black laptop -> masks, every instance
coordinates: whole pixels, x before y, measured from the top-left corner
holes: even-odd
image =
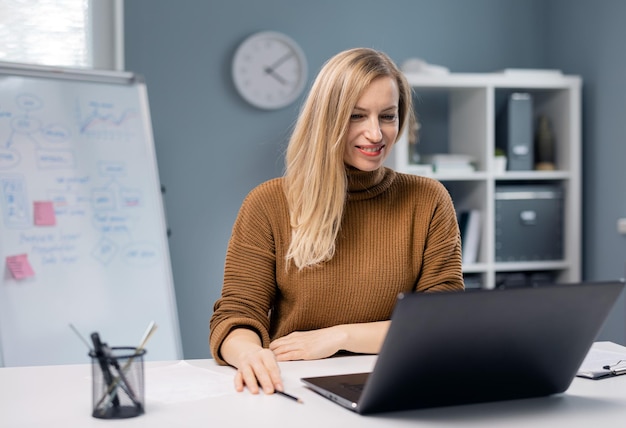
[[[391,326],[372,372],[303,378],[305,385],[327,398],[356,412],[363,414],[545,396],[563,392],[568,388],[624,286],[624,281],[542,285],[533,287],[424,294],[408,294],[399,296],[392,318]]]

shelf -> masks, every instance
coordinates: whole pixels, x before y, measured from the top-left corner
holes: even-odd
[[[566,180],[571,177],[571,173],[567,171],[508,171],[503,173],[494,173],[493,176],[497,181],[516,180]]]
[[[473,263],[471,264],[464,264],[462,270],[463,268],[463,273],[484,273],[488,271],[489,267],[486,263]]]
[[[564,75],[554,70],[508,70],[504,72],[433,75],[405,74],[416,96],[415,106],[420,126],[418,143],[410,146],[406,134],[401,137],[386,164],[400,172],[431,177],[443,183],[450,193],[458,213],[464,210],[477,209],[483,213],[480,235],[480,245],[477,263],[463,266],[463,272],[474,287],[478,282],[485,289],[496,287],[496,274],[525,272],[529,274],[546,272],[561,282],[576,282],[580,280],[581,252],[581,81],[580,77]],[[496,211],[495,192],[498,185],[541,185],[558,186],[563,189],[562,229],[564,259],[555,261],[519,262],[496,262],[496,251],[503,251],[496,244]],[[531,95],[534,118],[541,114],[549,118],[555,138],[556,170],[550,171],[539,170],[497,171],[494,158],[496,143],[496,118],[504,103],[514,92],[525,91]],[[434,172],[410,161],[434,153],[446,153],[471,156],[476,171],[459,173]]]
[[[494,267],[495,271],[500,272],[534,271],[559,270],[563,270],[570,267],[568,263],[564,261],[536,261],[514,262],[495,262]]]

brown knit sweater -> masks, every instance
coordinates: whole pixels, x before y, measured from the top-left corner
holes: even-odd
[[[437,181],[429,178],[398,173],[385,167],[372,172],[349,169],[349,191],[334,258],[318,266],[300,271],[293,265],[285,269],[285,256],[291,235],[288,210],[281,178],[270,180],[253,189],[243,203],[235,223],[226,256],[222,297],[215,303],[210,325],[210,346],[212,354],[218,363],[225,364],[219,352],[222,342],[233,328],[246,327],[258,332],[265,347],[273,340],[295,331],[318,329],[340,324],[389,320],[399,292],[454,290],[463,290],[460,237],[454,208],[447,190]]]

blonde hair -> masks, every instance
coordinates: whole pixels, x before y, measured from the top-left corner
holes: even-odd
[[[347,191],[347,175],[343,159],[346,133],[352,111],[365,89],[377,78],[385,76],[393,78],[397,83],[399,91],[398,115],[400,136],[408,121],[414,122],[411,90],[403,74],[386,54],[369,48],[356,48],[341,52],[327,61],[320,71],[301,110],[286,151],[285,192],[290,212],[291,240],[286,256],[287,267],[291,259],[299,269],[316,265],[332,258],[335,251],[335,242],[340,228]]]

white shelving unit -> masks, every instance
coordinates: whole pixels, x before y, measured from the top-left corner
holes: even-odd
[[[400,172],[428,175],[439,180],[449,189],[457,211],[475,209],[482,211],[480,248],[477,263],[463,266],[465,278],[477,279],[482,288],[492,289],[496,286],[496,275],[511,272],[549,272],[560,282],[575,282],[580,280],[581,263],[581,79],[577,76],[570,76],[554,71],[506,70],[500,73],[428,75],[406,73],[406,76],[418,99],[423,95],[432,94],[446,98],[447,108],[446,117],[440,118],[445,125],[447,136],[446,146],[449,153],[470,155],[476,160],[476,172],[445,174],[433,172],[424,173],[422,168],[411,162],[411,148],[405,136],[398,142],[387,164]],[[495,262],[495,185],[520,182],[530,184],[538,183],[559,184],[563,190],[563,244],[564,258],[556,261]],[[516,171],[496,172],[494,159],[497,100],[519,90],[531,93],[533,100],[533,113],[536,118],[540,113],[549,117],[556,142],[556,171]],[[423,117],[429,108],[428,102],[419,102],[416,106],[417,118]],[[421,142],[416,147],[419,153]]]

